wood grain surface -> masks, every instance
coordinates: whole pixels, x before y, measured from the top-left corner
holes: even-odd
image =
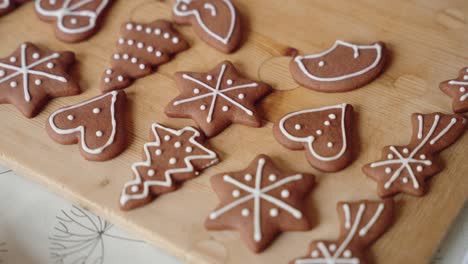
[[[77,145],[65,146],[54,143],[47,135],[44,128],[47,117],[54,110],[98,95],[101,73],[107,68],[117,40],[121,23],[130,20],[146,22],[161,18],[171,19],[171,2],[151,0],[121,0],[110,9],[99,33],[89,40],[78,44],[64,44],[54,37],[52,25],[37,20],[32,3],[26,4],[10,14],[0,18],[0,57],[8,56],[23,40],[56,50],[73,50],[79,62],[75,70],[81,77],[82,95],[52,100],[40,115],[31,120],[25,119],[12,105],[0,105],[0,163],[48,186],[51,190],[133,232],[189,263],[284,263],[307,252],[309,242],[315,239],[335,239],[338,235],[338,221],[335,207],[336,201],[375,198],[375,183],[362,174],[361,166],[379,158],[383,146],[390,144],[406,144],[411,136],[410,113],[451,112],[451,100],[437,88],[440,82],[457,76],[459,69],[468,64],[468,2],[464,0],[387,0],[383,1],[363,0],[350,1],[346,0],[321,1],[317,0],[233,0],[242,14],[244,41],[240,50],[232,55],[224,55],[198,39],[190,27],[177,27],[190,42],[191,48],[153,74],[138,81],[128,89],[129,147],[119,158],[103,163],[87,162],[80,156]],[[210,142],[223,159],[220,164],[207,170],[198,178],[187,183],[177,192],[162,196],[147,206],[130,212],[121,212],[117,206],[123,183],[133,178],[129,165],[142,159],[142,146],[148,139],[150,124],[156,121],[175,127],[195,124],[189,119],[169,119],[163,112],[164,106],[178,94],[173,78],[175,71],[207,71],[224,59],[229,59],[248,77],[268,82],[277,90],[259,105],[264,117],[264,126],[257,129],[234,124]],[[263,254],[255,255],[244,246],[235,231],[207,232],[202,222],[219,201],[209,186],[210,176],[220,172],[243,168],[259,153],[268,154],[286,169],[309,172],[316,175],[319,183],[310,196],[308,203],[314,227],[311,231],[283,233]],[[447,168],[430,180],[430,193],[421,199],[399,194],[397,198],[396,224],[371,248],[370,259],[376,263],[427,263],[468,195],[467,162],[468,137],[466,135],[440,156]],[[272,123],[290,111],[334,104],[344,102],[353,104],[357,113],[356,126],[359,136],[356,159],[350,167],[338,173],[322,173],[310,167],[301,151],[289,151],[278,144],[272,136]],[[365,44],[379,40],[386,42],[391,52],[391,60],[383,75],[371,84],[352,92],[333,94],[319,93],[300,87],[292,81],[288,69],[289,58],[283,56],[291,46],[304,53],[313,53],[328,49],[336,39]],[[18,195],[29,190],[18,190]]]

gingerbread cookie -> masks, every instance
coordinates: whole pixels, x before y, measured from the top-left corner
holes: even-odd
[[[352,161],[352,154],[350,148],[351,133],[353,116],[353,106],[346,104],[331,106],[313,109],[308,109],[291,113],[284,116],[273,126],[273,133],[278,142],[290,149],[295,150],[306,150],[306,156],[310,164],[317,169],[328,172],[333,172],[338,171],[346,167]]]
[[[118,41],[117,47],[117,52],[112,55],[111,63],[111,67],[104,72],[101,84],[101,90],[105,92],[112,90],[121,89],[128,87],[134,79],[141,78],[151,73],[153,67],[161,65],[171,60],[173,56],[189,48],[189,45],[177,31],[173,29],[170,22],[163,20],[157,20],[148,24],[133,23],[133,22],[124,23],[121,28],[121,36]]]
[[[371,201],[365,200],[354,202],[338,202],[337,209],[340,222],[340,235],[338,240],[334,241],[315,241],[310,244],[310,252],[307,256],[292,261],[291,264],[362,264],[367,263],[366,258],[366,249],[378,239],[389,227],[392,223],[393,213],[393,200],[389,199],[381,201]]]
[[[365,165],[363,168],[365,174],[376,181],[378,185],[378,194],[383,197],[391,196],[397,193],[402,192],[417,196],[422,196],[425,192],[425,180],[441,170],[441,165],[436,162],[436,154],[449,146],[462,136],[466,128],[466,118],[461,115],[447,115],[439,113],[434,113],[430,114],[412,114],[413,135],[409,144],[404,146],[388,146],[384,148],[382,155],[382,160]]]
[[[125,109],[126,95],[123,91],[114,91],[78,104],[60,109],[51,114],[47,123],[46,128],[49,135],[52,139],[61,144],[79,144],[81,153],[87,160],[96,161],[104,161],[109,160],[117,156],[125,149],[126,143]]]
[[[174,18],[177,23],[186,24],[191,24],[195,32],[203,41],[224,53],[230,53],[237,49],[240,43],[242,35],[241,32],[240,17],[238,16],[236,8],[230,0],[176,0],[173,9]]]
[[[113,0],[35,0],[35,10],[41,20],[55,23],[55,34],[58,39],[67,42],[79,42],[87,39],[94,35],[98,31],[98,26],[102,18],[104,11],[112,4]]]
[[[31,118],[37,115],[41,108],[50,98],[75,95],[81,93],[78,84],[68,73],[71,65],[76,61],[73,52],[53,52],[41,49],[31,43],[22,43],[20,47],[9,56],[0,60],[0,104],[7,103],[14,104],[26,117]]]
[[[16,8],[17,6],[26,2],[31,1],[29,0],[0,0],[0,16],[1,16],[10,12]]]
[[[452,107],[454,112],[459,113],[468,112],[468,67],[461,69],[458,79],[449,80],[441,83],[440,88],[442,91],[453,99]]]
[[[244,78],[238,73],[233,64],[228,61],[224,61],[207,73],[180,72],[176,74],[176,81],[181,94],[168,105],[165,110],[166,114],[171,117],[192,118],[200,127],[208,137],[212,137],[220,133],[232,123],[239,123],[254,127],[261,127],[261,119],[255,111],[255,103],[267,95],[272,91],[269,85]]]
[[[219,160],[216,153],[208,148],[202,143],[204,138],[202,134],[196,129],[192,127],[188,127],[178,130],[171,129],[156,123],[151,128],[151,142],[144,144],[144,151],[145,161],[134,163],[131,168],[136,178],[125,184],[120,199],[120,207],[124,210],[129,210],[143,205],[148,203],[158,195],[174,191],[178,186],[182,182],[193,178],[199,175],[201,171],[219,162]]]
[[[321,53],[303,56],[298,56],[293,59],[290,64],[290,70],[293,77],[298,83],[308,88],[322,92],[344,92],[359,88],[369,83],[373,80],[380,74],[384,67],[386,57],[384,45],[380,42],[370,45],[356,45],[338,40],[330,49]]]
[[[286,173],[276,167],[272,160],[267,155],[258,155],[247,168],[241,171],[224,173],[214,176],[211,180],[212,186],[221,201],[220,205],[211,213],[205,223],[206,229],[213,230],[236,229],[241,233],[241,237],[252,251],[257,253],[263,251],[275,238],[281,231],[299,231],[311,229],[306,215],[305,198],[314,185],[314,175],[298,173],[294,174]]]

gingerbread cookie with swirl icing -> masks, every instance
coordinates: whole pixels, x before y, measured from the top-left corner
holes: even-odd
[[[126,148],[126,115],[125,110],[126,94],[122,91],[113,91],[78,104],[62,108],[52,113],[49,118],[46,127],[47,132],[52,139],[61,144],[79,144],[81,153],[87,160],[94,161],[104,161],[109,160],[119,155]]]
[[[383,43],[379,42],[369,45],[357,45],[338,40],[331,48],[321,53],[295,57],[290,64],[290,70],[293,77],[299,84],[311,89],[322,92],[344,92],[359,88],[371,82],[380,74],[384,67],[386,59],[386,50]]]
[[[305,150],[307,159],[312,166],[320,170],[328,172],[335,172],[343,169],[351,163],[352,159],[352,154],[351,147],[352,137],[353,107],[346,103],[337,105],[311,109],[307,109],[287,114],[274,124],[273,133],[277,141],[286,147],[293,150]]]
[[[173,7],[173,14],[176,22],[182,24],[191,24],[195,32],[203,41],[224,53],[230,53],[236,50],[240,43],[242,36],[240,18],[237,10],[231,0],[176,0],[176,1]]]
[[[459,113],[468,112],[468,66],[460,70],[458,78],[446,81],[440,84],[440,88],[442,91],[453,99],[452,106],[454,112]]]

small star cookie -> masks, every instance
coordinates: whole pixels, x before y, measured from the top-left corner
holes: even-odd
[[[443,92],[452,98],[453,100],[452,106],[455,113],[462,113],[468,111],[468,67],[461,69],[457,79],[449,80],[441,83],[440,88]]]

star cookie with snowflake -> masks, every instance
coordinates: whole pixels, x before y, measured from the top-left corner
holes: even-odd
[[[151,142],[144,144],[145,161],[134,163],[131,167],[136,179],[126,183],[123,188],[120,200],[120,207],[124,210],[128,210],[145,205],[159,195],[174,191],[183,182],[198,176],[201,171],[218,163],[219,161],[216,153],[203,144],[204,137],[198,130],[192,127],[185,127],[179,130],[175,130],[156,123],[151,127]]]
[[[214,176],[211,180],[212,186],[221,201],[219,206],[210,214],[205,223],[206,229],[213,230],[238,229],[242,238],[250,249],[257,253],[262,251],[283,231],[301,231],[311,229],[310,223],[307,218],[306,203],[306,197],[314,185],[314,175],[298,173],[291,174],[284,172],[276,167],[272,160],[267,155],[258,155],[245,170],[225,173]]]
[[[468,67],[461,69],[457,79],[449,80],[441,83],[440,88],[442,91],[453,99],[452,107],[454,112],[459,113],[468,112]]]
[[[51,98],[75,95],[81,93],[78,84],[70,75],[69,70],[70,66],[76,61],[73,52],[53,52],[41,49],[31,43],[22,43],[19,48],[6,58],[0,59],[0,104],[14,104],[28,119],[36,116],[42,107]]]
[[[254,127],[261,127],[261,120],[255,108],[255,103],[270,93],[272,88],[269,85],[244,78],[238,73],[233,64],[225,60],[208,73],[181,72],[176,74],[176,81],[181,94],[171,102],[165,109],[166,114],[171,117],[188,118],[192,118],[199,126],[208,137],[213,137],[220,133],[232,123],[239,123]]]
[[[378,194],[382,197],[387,197],[402,192],[417,196],[421,196],[425,194],[425,180],[437,173],[441,170],[441,165],[436,162],[436,154],[448,147],[459,139],[465,131],[466,127],[466,118],[461,115],[447,115],[439,113],[425,114],[419,114],[417,113],[412,115],[413,134],[410,143],[404,146],[388,146],[383,149],[382,160],[368,164],[363,167],[363,172],[378,183]]]
[[[292,261],[291,264],[361,264],[366,263],[366,249],[384,233],[392,223],[393,213],[393,200],[388,199],[381,201],[371,201],[365,200],[354,202],[338,202],[337,207],[340,223],[340,235],[338,240],[334,241],[315,241],[310,244],[310,253],[306,256]]]

